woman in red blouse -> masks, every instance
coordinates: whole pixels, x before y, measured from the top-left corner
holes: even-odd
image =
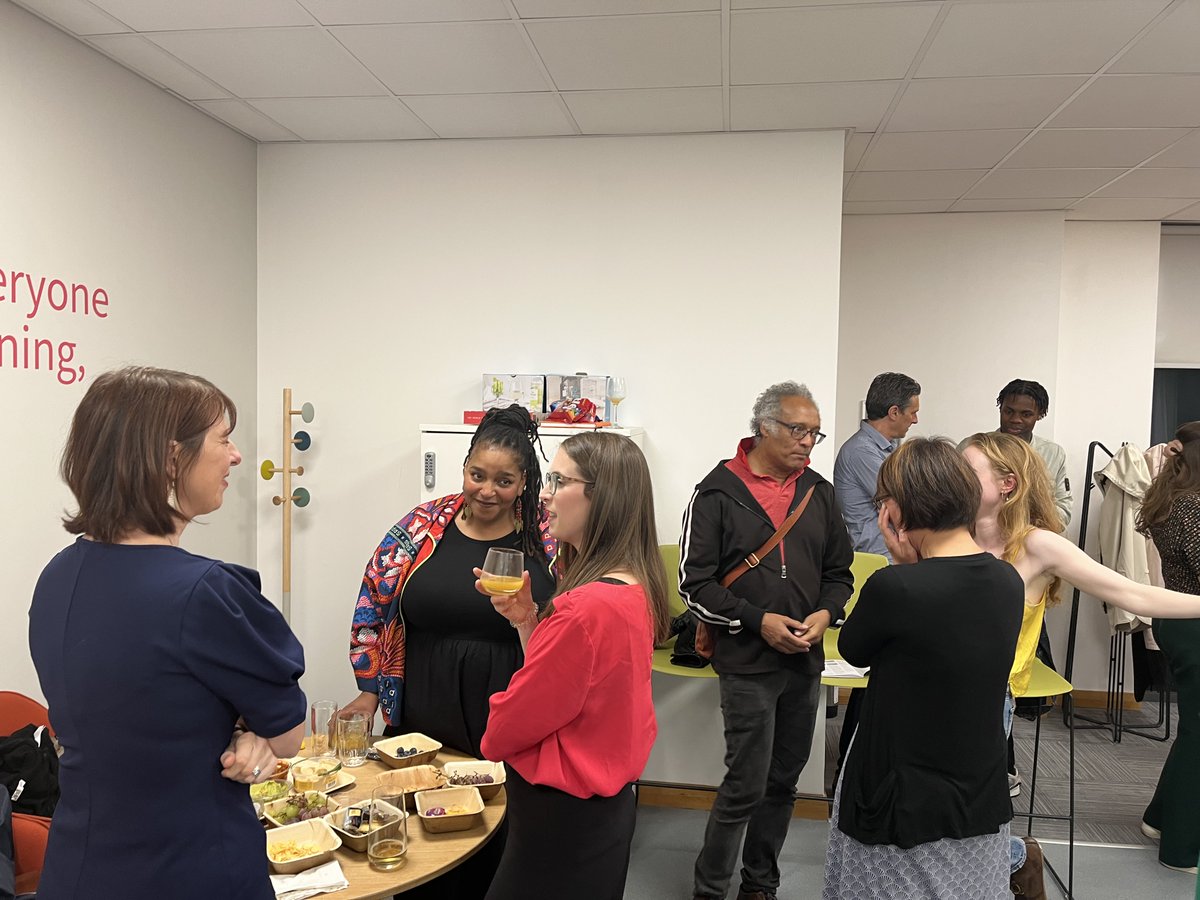
[[[667,585],[658,549],[650,475],[642,452],[627,437],[591,431],[564,440],[552,463],[542,495],[552,533],[560,547],[558,594],[539,619],[527,586],[515,597],[492,597],[493,606],[516,628],[525,648],[525,662],[504,692],[492,695],[490,717],[481,747],[487,758],[506,762],[510,833],[487,900],[513,900],[532,897],[571,897],[575,900],[620,900],[623,894],[637,805],[632,786],[644,767],[657,732],[650,684],[653,644],[666,637],[668,625]]]

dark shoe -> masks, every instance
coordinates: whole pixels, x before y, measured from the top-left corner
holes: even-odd
[[[777,896],[774,892],[754,891],[747,891],[740,889],[737,895],[737,900],[777,900]]]
[[[1043,877],[1044,859],[1042,849],[1036,840],[1030,837],[1024,837],[1027,854],[1026,861],[1019,870],[1012,874],[1010,882],[1010,888],[1015,896],[1024,897],[1030,900],[1046,900]]]

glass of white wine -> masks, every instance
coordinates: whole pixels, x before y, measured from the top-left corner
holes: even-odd
[[[618,409],[619,405],[627,396],[626,382],[623,377],[609,376],[607,386],[607,398],[611,403],[613,407],[613,419],[612,423],[614,427],[618,427]]]
[[[509,548],[491,547],[487,552],[479,580],[485,592],[492,596],[512,596],[518,593],[523,585],[524,559],[521,551]]]
[[[385,871],[396,869],[405,863],[408,841],[403,792],[392,786],[376,787],[372,792],[370,806],[363,812],[370,817],[367,838],[367,852],[369,865],[373,868]]]

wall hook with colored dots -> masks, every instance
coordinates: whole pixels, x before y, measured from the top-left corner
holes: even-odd
[[[307,489],[300,487],[292,489],[292,476],[304,476],[304,466],[292,466],[293,449],[301,452],[309,450],[312,445],[311,435],[305,430],[292,431],[292,417],[299,415],[304,423],[311,423],[315,417],[315,410],[312,404],[306,402],[298,409],[292,409],[292,390],[286,387],[283,391],[283,418],[282,422],[283,452],[282,465],[277,467],[271,460],[264,460],[259,470],[262,478],[269,481],[277,474],[282,474],[282,493],[272,498],[272,504],[282,507],[282,609],[285,619],[290,622],[291,592],[291,507],[304,508],[311,502],[311,494]]]

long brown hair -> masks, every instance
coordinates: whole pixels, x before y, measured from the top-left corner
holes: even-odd
[[[1180,425],[1175,434],[1175,439],[1180,441],[1182,449],[1174,455],[1166,458],[1162,467],[1144,496],[1142,506],[1137,518],[1136,529],[1143,534],[1148,534],[1149,529],[1165,522],[1177,497],[1182,494],[1200,492],[1200,420]]]
[[[983,453],[998,477],[1014,476],[1016,485],[998,512],[998,522],[1006,540],[1003,560],[1013,563],[1023,555],[1025,540],[1037,527],[1060,535],[1065,529],[1055,503],[1048,472],[1044,462],[1028,443],[1012,435],[993,432],[975,433],[965,441],[964,447],[973,446]],[[1049,584],[1048,605],[1057,603],[1061,579],[1056,575]]]
[[[567,438],[560,446],[580,470],[590,502],[582,539],[578,549],[564,543],[559,544],[559,594],[597,580],[613,571],[629,571],[642,586],[646,595],[656,645],[669,637],[669,621],[667,583],[658,545],[651,480],[647,464],[641,450],[628,437],[602,432],[584,432]]]
[[[170,489],[187,475],[199,456],[208,430],[223,416],[228,417],[231,429],[236,423],[236,408],[231,399],[206,379],[186,373],[149,367],[131,367],[104,373],[93,382],[75,412],[60,466],[61,475],[76,498],[78,512],[63,519],[64,528],[71,534],[88,534],[97,541],[111,543],[136,530],[158,537],[174,533],[183,517],[167,503]],[[171,441],[179,445],[174,478],[168,473]]]

